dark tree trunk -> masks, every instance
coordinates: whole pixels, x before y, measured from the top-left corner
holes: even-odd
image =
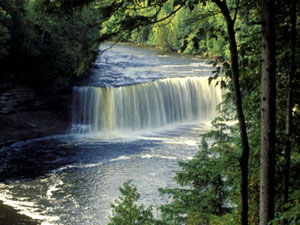
[[[275,33],[275,12],[274,14],[275,5],[273,0],[261,0],[262,12],[262,63],[261,92],[261,141],[260,164],[260,225],[267,225],[274,217],[274,201],[275,157],[275,144],[276,114],[276,56]]]
[[[285,154],[285,164],[284,185],[284,203],[288,203],[289,194],[289,190],[290,182],[289,184],[290,170],[290,165],[291,143],[291,137],[290,137],[292,133],[292,118],[293,96],[293,87],[292,83],[295,75],[296,66],[295,63],[296,41],[296,1],[292,0],[290,5],[291,15],[290,23],[291,25],[291,36],[290,47],[291,51],[290,60],[290,68],[288,82],[288,86],[287,107],[286,128],[286,132],[287,140]]]
[[[240,133],[242,148],[242,154],[240,158],[241,178],[241,183],[240,188],[242,204],[241,217],[241,225],[248,225],[248,168],[249,150],[249,146],[247,133],[245,120],[243,112],[242,104],[242,100],[239,81],[239,76],[238,55],[237,46],[235,36],[235,32],[234,27],[235,19],[236,18],[232,19],[225,0],[221,2],[220,0],[216,0],[212,1],[215,2],[221,10],[222,13],[226,21],[230,47],[231,59],[231,63],[232,77],[234,89],[235,103],[240,129]]]

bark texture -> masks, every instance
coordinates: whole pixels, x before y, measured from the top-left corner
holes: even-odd
[[[261,0],[262,14],[262,58],[261,99],[261,141],[260,164],[260,225],[267,225],[274,217],[274,196],[275,162],[275,149],[276,107],[276,61],[275,28],[275,5],[273,0]]]

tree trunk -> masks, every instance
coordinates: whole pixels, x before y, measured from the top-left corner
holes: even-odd
[[[261,141],[260,164],[260,225],[267,225],[274,217],[274,201],[275,157],[275,150],[276,108],[276,75],[275,77],[276,69],[276,56],[275,33],[275,12],[274,14],[275,5],[273,0],[261,0],[262,12],[262,63],[261,92]]]
[[[295,75],[296,66],[295,63],[296,41],[296,1],[292,0],[290,5],[291,15],[290,23],[291,25],[291,36],[290,47],[291,51],[290,60],[290,68],[288,82],[288,86],[287,107],[286,128],[286,132],[287,140],[285,154],[285,161],[284,188],[284,203],[288,203],[289,194],[289,190],[290,182],[289,184],[290,170],[290,163],[291,145],[291,141],[290,137],[292,132],[292,118],[293,96],[293,87],[292,83]]]
[[[242,148],[242,154],[240,158],[241,178],[241,183],[240,188],[242,204],[241,217],[241,225],[248,225],[248,168],[249,150],[249,146],[247,133],[245,120],[243,112],[242,103],[242,99],[240,90],[239,77],[238,54],[236,41],[235,36],[234,23],[236,22],[232,19],[225,0],[221,2],[220,0],[215,0],[212,2],[215,2],[221,10],[222,13],[226,21],[230,47],[231,59],[231,63],[232,77],[234,89],[235,103],[240,129],[240,133]]]

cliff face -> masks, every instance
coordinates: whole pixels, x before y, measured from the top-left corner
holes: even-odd
[[[71,89],[65,90],[55,94],[44,93],[40,91],[36,91],[30,88],[21,86],[8,88],[0,93],[0,147],[3,146],[8,145],[17,141],[40,137],[57,134],[65,133],[70,125],[71,92]]]

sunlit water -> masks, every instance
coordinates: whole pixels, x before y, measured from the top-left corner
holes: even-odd
[[[162,91],[162,97],[154,97],[146,104],[140,99],[124,113],[119,108],[117,116],[111,114],[117,110],[112,108],[107,113],[107,104],[113,104],[115,95],[104,105],[93,108],[95,104],[101,104],[106,101],[103,92],[120,92],[120,88],[124,90],[128,88],[137,89],[142,97],[144,92],[153,93],[154,89],[142,89],[137,86],[146,83],[152,85],[166,78],[176,79],[175,86],[187,81],[180,78],[195,80],[198,90],[200,84],[197,76],[209,76],[212,69],[205,61],[189,57],[174,55],[160,55],[156,51],[125,45],[118,45],[102,54],[97,61],[99,68],[94,70],[90,79],[82,83],[76,90],[97,89],[100,93],[97,100],[85,100],[90,103],[82,104],[83,97],[79,98],[73,111],[73,126],[70,125],[70,133],[63,135],[44,138],[17,143],[12,146],[0,150],[0,199],[6,204],[14,207],[22,213],[40,221],[44,224],[107,224],[110,213],[110,205],[120,194],[117,188],[131,178],[141,194],[141,204],[157,206],[165,201],[164,197],[159,195],[157,191],[159,187],[174,186],[173,176],[179,169],[177,161],[191,159],[198,149],[199,135],[210,129],[209,120],[216,114],[211,105],[209,111],[203,106],[207,112],[202,116],[197,115],[204,110],[200,109],[198,104],[191,100],[195,100],[194,93],[181,94],[184,101],[190,98],[191,103],[181,102],[184,106],[179,106],[176,102],[167,109],[161,109],[157,111],[157,107],[165,108],[154,104],[150,102],[156,98],[163,104],[167,102],[165,98],[169,98],[168,91]],[[204,95],[210,96],[205,105],[211,104],[215,106],[220,100],[220,91],[215,88],[206,87]],[[109,126],[104,122],[106,117],[108,121],[115,120],[115,126]],[[127,118],[121,118],[136,113],[130,124]],[[189,106],[194,112],[187,115],[184,110]],[[173,115],[169,110],[173,107],[179,111]],[[161,90],[171,88],[158,85]],[[157,113],[156,117],[150,118],[153,112]],[[181,92],[184,88],[180,88],[176,92]],[[153,105],[147,109],[147,104]],[[108,48],[107,44],[101,48]],[[87,113],[82,109],[87,108]],[[76,112],[81,112],[80,117]],[[146,111],[140,113],[141,109]]]

